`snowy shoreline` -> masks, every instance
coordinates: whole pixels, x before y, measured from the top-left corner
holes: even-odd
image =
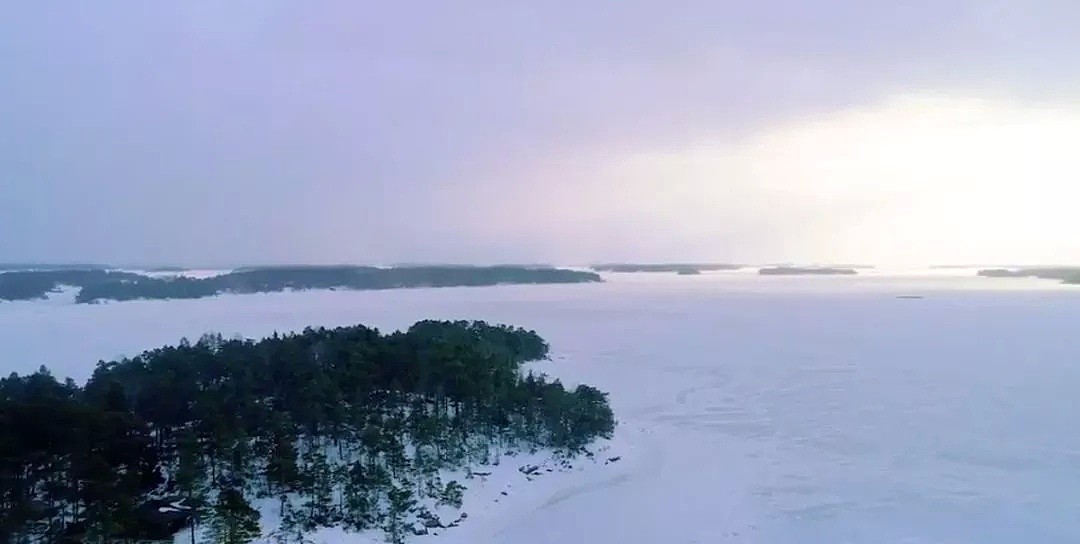
[[[585,452],[571,458],[546,449],[533,453],[505,453],[495,462],[458,471],[442,471],[439,476],[445,481],[457,480],[466,487],[460,509],[436,505],[429,499],[419,503],[437,517],[438,525],[428,527],[421,519],[414,519],[412,526],[416,531],[426,533],[409,535],[407,542],[437,542],[441,544],[465,544],[490,539],[534,514],[570,498],[593,490],[619,484],[640,468],[643,461],[641,442],[634,434],[642,431],[619,426],[611,439],[599,439],[586,447]],[[349,532],[339,528],[324,528],[305,534],[305,542],[309,544],[373,544],[387,541],[383,531],[376,529],[359,532]],[[260,522],[263,535],[252,544],[273,544],[277,542],[274,534],[279,527],[278,500],[271,498],[253,501],[262,516]],[[186,544],[192,541],[191,530],[184,530],[174,536],[174,544]],[[195,541],[202,542],[202,529],[196,530]]]
[[[405,543],[468,544],[495,541],[500,534],[526,521],[532,516],[571,498],[622,483],[641,471],[647,463],[645,453],[654,450],[644,439],[645,429],[639,425],[629,425],[618,419],[612,437],[595,439],[572,455],[564,450],[538,449],[532,452],[515,450],[493,452],[497,457],[489,464],[474,463],[457,470],[439,470],[437,479],[442,482],[456,482],[464,486],[460,508],[441,504],[433,497],[421,498],[407,518]],[[360,532],[349,531],[342,527],[324,527],[303,534],[304,544],[371,544],[387,542],[387,533],[381,528],[371,528]],[[281,540],[281,501],[277,498],[252,499],[252,504],[259,513],[261,537],[253,540],[252,544],[278,544]],[[559,373],[553,359],[527,363],[522,370],[551,378],[560,378],[572,387],[579,384],[568,372]],[[200,525],[192,529],[185,529],[173,536],[174,544],[205,541],[207,527]],[[565,357],[560,355],[556,359],[565,363]]]
[[[438,533],[438,544],[486,542],[528,517],[568,498],[621,480],[637,469],[641,458],[640,450],[634,442],[629,429],[620,426],[611,440],[598,440],[587,448],[592,454],[592,458],[582,455],[565,462],[555,457],[549,452],[501,458],[499,465],[485,468],[492,473],[479,482],[473,480],[468,486],[462,511],[469,513],[467,522],[457,528]],[[532,474],[526,474],[522,467],[536,467]]]

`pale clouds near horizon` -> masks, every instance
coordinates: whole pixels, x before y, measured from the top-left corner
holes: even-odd
[[[689,247],[691,257],[746,262],[863,262],[887,265],[959,263],[1080,263],[1080,240],[1074,239],[1080,224],[1080,157],[1073,144],[1080,140],[1080,107],[1054,104],[1029,105],[1001,99],[924,93],[890,97],[883,102],[780,123],[732,142],[702,141],[679,149],[619,151],[568,162],[552,170],[541,170],[528,208],[508,210],[496,222],[515,223],[514,234],[523,237],[551,235],[584,256],[603,251],[604,246],[647,251],[672,258]]]
[[[7,29],[0,38],[0,183],[0,261],[87,261],[228,265],[261,262],[586,262],[602,260],[847,261],[886,263],[977,262],[1080,262],[1080,214],[1072,213],[1080,167],[1068,145],[1080,138],[1080,4],[1065,1],[775,2],[632,2],[317,3],[253,2],[149,5],[110,1],[83,6],[20,5],[6,12]]]

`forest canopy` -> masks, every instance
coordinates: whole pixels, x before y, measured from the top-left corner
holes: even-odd
[[[487,463],[507,452],[552,449],[574,456],[595,438],[611,436],[616,422],[603,392],[584,384],[568,390],[559,382],[521,369],[524,363],[547,358],[549,345],[533,331],[481,322],[422,321],[403,332],[384,334],[368,327],[315,328],[256,341],[209,335],[111,362],[100,362],[87,384],[56,380],[44,367],[35,374],[0,379],[0,541],[16,543],[169,537],[184,526],[196,527],[213,542],[248,542],[260,534],[260,512],[251,505],[258,499],[271,499],[283,523],[274,537],[283,542],[299,542],[305,533],[324,526],[356,531],[380,528],[391,542],[401,542],[416,519],[432,520],[421,500],[461,508],[462,482],[440,480],[440,471]]]
[[[737,270],[743,268],[743,265],[718,263],[670,263],[648,264],[620,263],[595,264],[590,269],[601,272],[632,273],[652,272],[697,273],[705,271],[714,271]]]
[[[826,267],[799,267],[777,266],[775,267],[764,267],[759,270],[759,275],[775,276],[782,275],[856,275],[857,271],[852,268]]]

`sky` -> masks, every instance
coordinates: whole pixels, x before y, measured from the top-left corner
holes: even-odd
[[[1080,2],[1062,1],[647,1],[641,0],[400,2],[247,0],[157,3],[101,1],[80,3],[20,2],[3,9],[0,25],[0,262],[89,262],[207,266],[276,263],[512,262],[574,264],[608,261],[943,263],[1080,263],[1080,154],[1073,149],[1080,133]]]

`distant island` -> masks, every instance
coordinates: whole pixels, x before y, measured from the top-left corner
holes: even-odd
[[[597,264],[590,267],[593,271],[602,272],[627,273],[662,273],[695,274],[705,271],[712,271],[735,270],[745,268],[741,265],[718,263],[672,263],[650,264],[618,263]]]
[[[112,300],[119,301],[142,299],[188,299],[208,297],[226,293],[241,294],[319,289],[373,290],[424,287],[485,286],[505,284],[555,284],[601,282],[600,276],[592,272],[550,268],[502,266],[428,266],[385,268],[362,266],[284,266],[240,269],[221,275],[203,278],[177,277],[154,277],[138,273],[107,270],[32,270],[0,273],[0,300],[29,300],[42,298],[64,286],[71,286],[79,289],[75,302],[84,303]]]
[[[831,263],[828,267],[837,268],[848,268],[858,270],[872,270],[876,269],[876,265],[860,264],[832,263]]]
[[[976,275],[983,277],[1035,277],[1034,275],[1022,270],[998,268],[992,269],[983,269],[978,271]]]
[[[1080,284],[1080,267],[1019,267],[1015,268],[991,268],[979,270],[976,275],[983,277],[996,278],[1022,278],[1026,277],[1033,278],[1061,280],[1065,283],[1072,284]]]
[[[766,267],[759,270],[759,275],[853,275],[857,274],[856,270],[849,268],[815,267],[796,267],[779,266],[775,267]]]
[[[66,264],[46,263],[0,263],[0,271],[54,271],[77,270],[101,270],[113,268],[109,266],[100,264],[84,264],[70,263]]]
[[[29,300],[44,298],[50,293],[57,291],[64,286],[83,288],[94,285],[117,284],[152,279],[147,276],[135,273],[96,269],[31,269],[5,272],[0,273],[0,301]]]

